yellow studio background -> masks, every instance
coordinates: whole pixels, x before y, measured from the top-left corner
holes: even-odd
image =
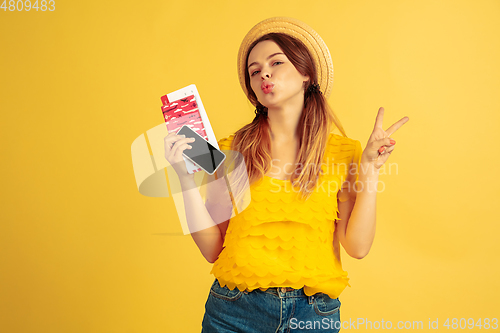
[[[377,235],[369,256],[361,260],[350,259],[342,249],[343,267],[348,271],[351,285],[341,294],[341,320],[391,321],[394,329],[398,321],[422,321],[424,328],[414,331],[428,331],[429,321],[439,320],[439,331],[448,331],[443,325],[447,318],[483,319],[499,318],[499,226],[498,209],[500,181],[497,177],[500,105],[500,2],[496,0],[398,1],[341,1],[145,1],[55,1],[55,11],[16,11],[0,10],[1,209],[0,214],[0,332],[127,332],[200,332],[205,303],[213,280],[210,267],[189,235],[183,236],[172,198],[148,198],[137,192],[130,152],[132,140],[163,121],[160,96],[195,82],[218,139],[225,137],[253,119],[253,109],[239,86],[236,70],[237,51],[242,38],[257,22],[272,16],[292,16],[312,26],[330,47],[336,76],[330,101],[350,137],[366,145],[379,107],[385,107],[384,129],[407,115],[411,120],[392,136],[398,143],[388,162],[398,166],[379,178],[386,188],[377,195]],[[361,324],[356,332],[372,331]],[[475,327],[468,332],[484,331]]]

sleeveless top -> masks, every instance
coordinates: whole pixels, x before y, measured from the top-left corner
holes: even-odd
[[[250,186],[251,199],[249,205],[230,219],[223,245],[223,249],[214,263],[211,272],[218,280],[222,287],[227,286],[232,290],[237,287],[240,291],[265,290],[271,287],[291,287],[297,289],[304,287],[304,293],[309,296],[319,292],[327,294],[332,298],[337,298],[344,289],[349,286],[347,272],[342,269],[339,240],[335,232],[335,222],[338,218],[337,193],[339,201],[343,202],[349,199],[348,191],[338,192],[348,184],[346,180],[353,184],[357,179],[362,149],[359,141],[330,133],[321,169],[323,171],[311,196],[306,201],[300,198],[298,187],[292,187],[291,180],[282,180],[265,176]],[[234,134],[218,141],[221,150],[230,150]]]

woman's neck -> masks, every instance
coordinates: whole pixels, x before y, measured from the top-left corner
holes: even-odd
[[[301,103],[293,103],[295,104],[277,108],[268,108],[268,121],[270,126],[271,136],[271,141],[282,142],[287,142],[296,141],[298,138],[297,133],[297,129],[303,108],[303,102]]]

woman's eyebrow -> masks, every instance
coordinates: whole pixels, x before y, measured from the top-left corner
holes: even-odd
[[[281,52],[276,52],[278,53],[271,54],[271,55],[267,57],[267,61],[268,60],[274,56],[277,55],[281,54],[285,55]],[[258,62],[254,62],[252,63],[247,67],[249,68],[253,65],[258,64]]]

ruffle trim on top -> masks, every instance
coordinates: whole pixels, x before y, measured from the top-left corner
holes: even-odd
[[[333,163],[338,163],[341,161],[346,161],[351,162],[353,157],[353,153],[355,149],[356,145],[356,140],[351,139],[335,134],[331,134],[331,135],[328,141],[327,149],[325,155],[331,156]]]
[[[338,297],[347,286],[351,287],[348,277],[341,277],[317,282],[301,279],[305,282],[300,281],[294,282],[294,279],[276,279],[275,281],[269,280],[269,283],[265,283],[265,287],[256,286],[252,287],[247,287],[245,283],[239,284],[230,281],[226,281],[222,278],[216,276],[221,287],[227,286],[230,290],[234,290],[236,288],[241,291],[252,291],[258,289],[265,291],[269,288],[278,287],[290,287],[296,289],[304,288],[304,292],[307,296],[311,296],[319,292],[325,293],[334,299]]]
[[[278,238],[282,241],[287,242],[293,238],[299,241],[305,242],[306,241],[313,241],[319,239],[323,241],[327,241],[331,239],[334,231],[334,225],[331,223],[324,225],[317,229],[312,228],[310,225],[289,221],[277,221],[256,225],[248,225],[244,226],[240,223],[234,223],[234,227],[228,232],[229,236],[236,235],[240,238],[244,238],[248,236],[259,236],[264,235],[271,240]],[[253,244],[255,246],[259,245]]]
[[[311,270],[288,272],[284,272],[282,268],[278,266],[266,267],[260,263],[258,266],[249,265],[244,267],[237,267],[228,272],[222,272],[214,269],[211,273],[221,281],[229,284],[233,283],[238,286],[238,290],[253,290],[259,288],[265,288],[281,286],[289,286],[298,289],[304,286],[315,287],[319,287],[327,283],[332,283],[338,286],[343,284],[344,288],[349,279],[345,271],[335,274],[325,274]],[[285,285],[285,281],[289,281],[290,285]]]
[[[284,180],[279,188],[272,184],[273,180],[265,176],[262,180],[256,183],[251,186],[251,203],[243,213],[243,219],[249,221],[253,225],[270,221],[292,221],[309,224],[315,228],[325,220],[334,220],[337,218],[338,210],[336,203],[336,191],[332,193],[328,194],[329,189],[324,186],[314,191],[307,200],[298,200],[299,194],[292,190],[292,185],[290,181],[286,182]],[[320,177],[320,181],[324,178]]]
[[[219,148],[222,149],[224,148],[229,149],[231,148],[231,144],[234,138],[234,134],[231,134],[230,136],[223,138],[218,141]]]
[[[223,285],[227,285],[232,290],[236,285],[240,291],[261,288],[267,288],[275,286],[289,286],[297,289],[305,286],[322,290],[326,293],[325,285],[331,289],[330,293],[343,290],[348,283],[347,272],[337,268],[333,251],[333,241],[331,237],[327,242],[317,239],[313,241],[300,241],[293,237],[288,241],[284,241],[278,236],[274,238],[268,238],[267,235],[249,236],[240,239],[237,234],[227,239],[227,245],[220,254],[211,271]]]
[[[289,181],[265,177],[250,186],[251,200],[247,208],[231,219],[227,230],[223,248],[210,273],[216,277],[222,287],[226,286],[232,290],[237,287],[240,291],[286,286],[298,289],[304,287],[304,291],[308,296],[320,291],[335,299],[349,284],[349,278],[335,257],[333,247],[333,237],[338,211],[336,196],[347,169],[337,168],[327,169],[335,164],[345,162],[347,166],[352,161],[354,141],[331,133],[325,154],[326,165],[321,165],[324,172],[319,180],[329,180],[337,183],[337,188],[330,193],[328,188],[320,188],[312,193],[308,200],[301,200]],[[219,140],[219,148],[230,149],[233,136]]]

